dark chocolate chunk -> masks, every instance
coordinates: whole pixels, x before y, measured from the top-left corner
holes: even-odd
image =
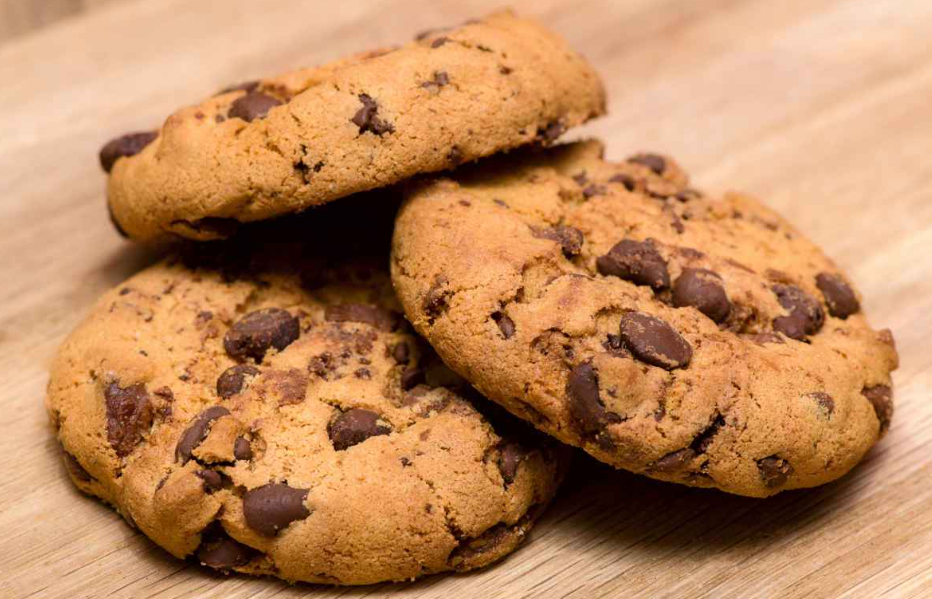
[[[112,382],[104,388],[104,395],[106,406],[107,430],[107,439],[119,457],[126,457],[142,440],[143,434],[147,432],[152,425],[154,414],[151,399],[143,383],[137,383],[124,388],[120,386],[118,382]]]
[[[196,556],[199,562],[209,567],[221,570],[225,570],[246,565],[258,554],[256,550],[238,542],[230,537],[217,522],[204,532],[201,543],[196,552]]]
[[[245,460],[247,461],[252,459],[253,455],[251,444],[245,437],[239,436],[234,443],[234,456],[236,460]]]
[[[274,537],[280,531],[289,526],[292,522],[305,519],[311,515],[311,511],[304,505],[309,492],[308,489],[293,488],[285,484],[277,483],[271,483],[245,492],[243,499],[243,511],[247,525],[263,536]]]
[[[641,153],[628,158],[628,162],[639,164],[648,168],[658,175],[662,175],[666,168],[666,161],[663,156],[651,153]]]
[[[583,234],[578,229],[568,226],[559,225],[549,228],[532,230],[534,237],[551,240],[556,242],[561,246],[564,256],[568,258],[572,258],[580,254],[584,240]]]
[[[224,339],[224,348],[231,357],[241,361],[247,358],[252,358],[260,363],[268,350],[273,347],[280,351],[297,339],[300,333],[298,319],[286,311],[278,308],[266,308],[249,313],[235,323],[227,333]]]
[[[382,119],[378,114],[379,106],[377,102],[367,94],[360,94],[358,97],[363,106],[356,113],[351,120],[353,123],[359,127],[359,133],[371,132],[376,135],[381,136],[385,134],[394,132],[394,128],[392,124]]]
[[[99,154],[100,165],[105,172],[109,173],[118,159],[124,157],[130,157],[136,155],[157,138],[158,132],[152,131],[147,132],[138,132],[124,135],[110,141],[104,145]]]
[[[624,239],[611,248],[609,252],[597,259],[596,265],[600,274],[608,276],[615,276],[632,282],[638,285],[649,285],[655,290],[661,290],[670,286],[670,279],[665,260],[661,256],[650,239],[642,242],[630,239]]]
[[[512,319],[502,312],[498,311],[491,315],[491,317],[497,324],[504,338],[507,339],[511,338],[514,334],[515,330],[515,325]]]
[[[694,307],[717,323],[723,322],[731,312],[731,304],[725,292],[721,279],[717,273],[706,269],[700,269],[686,268],[674,284],[672,296],[673,305],[677,307]]]
[[[205,493],[210,494],[214,493],[222,488],[222,479],[220,474],[212,470],[204,469],[195,472],[196,476],[202,479]]]
[[[529,453],[527,449],[517,442],[511,442],[505,441],[501,446],[498,461],[498,466],[506,487],[515,480],[520,463],[529,457]]]
[[[227,116],[230,118],[239,118],[247,122],[266,117],[269,111],[273,108],[282,104],[280,100],[260,92],[252,91],[235,100],[231,105]]]
[[[787,481],[789,477],[793,474],[794,470],[790,463],[786,460],[777,456],[772,456],[759,460],[757,463],[761,478],[765,486],[772,489],[783,486]]]
[[[620,336],[624,345],[638,359],[648,364],[669,370],[686,367],[690,362],[692,355],[692,349],[689,343],[667,323],[659,318],[640,312],[628,312],[622,316],[620,324]]]
[[[179,461],[183,464],[191,459],[193,450],[206,438],[210,426],[213,421],[217,419],[230,414],[229,410],[221,406],[213,406],[200,413],[191,423],[180,438],[176,446],[175,455],[175,460]]]
[[[822,328],[824,321],[824,314],[821,304],[796,286],[778,284],[771,287],[781,306],[789,313],[785,316],[781,316],[774,319],[773,324],[774,330],[792,339],[803,340],[806,336],[815,334]]]
[[[391,427],[386,424],[380,423],[381,416],[377,413],[370,410],[354,408],[340,414],[328,427],[328,433],[335,449],[339,451],[358,444],[373,436],[386,435],[391,433]]]
[[[844,319],[860,310],[859,302],[854,292],[848,284],[839,276],[827,273],[820,273],[816,278],[816,285],[822,293],[828,307],[829,313],[833,316]]]
[[[886,385],[876,385],[878,386],[866,387],[862,390],[862,395],[871,403],[880,424],[880,430],[881,434],[886,432],[889,428],[893,412],[892,389]]]
[[[224,399],[228,399],[242,391],[247,376],[255,376],[259,374],[259,370],[253,366],[246,364],[239,364],[231,367],[225,370],[218,378],[216,386],[218,396]]]

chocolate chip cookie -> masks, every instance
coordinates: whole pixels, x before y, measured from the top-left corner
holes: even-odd
[[[745,194],[707,195],[690,186],[686,174],[671,158],[640,153],[619,164],[603,161],[601,144],[589,142],[513,154],[412,185],[396,222],[392,263],[393,281],[408,318],[447,363],[489,397],[542,430],[613,465],[664,480],[757,497],[828,482],[849,471],[888,428],[892,413],[891,371],[898,365],[891,331],[870,329],[851,281],[830,259],[782,218]]]
[[[119,231],[138,240],[155,240],[170,233],[199,240],[229,237],[242,222],[256,221],[318,205],[363,190],[386,186],[421,172],[437,171],[527,143],[550,144],[568,128],[605,113],[603,84],[588,63],[557,36],[537,23],[506,11],[454,28],[424,32],[409,44],[396,48],[369,52],[323,66],[229,87],[198,105],[182,109],[171,115],[158,131],[133,133],[106,143],[100,154],[101,166],[110,174],[108,192],[110,213]]]
[[[391,289],[386,260],[350,259],[323,265],[317,254],[295,244],[266,241],[259,257],[251,249],[222,243],[198,247],[150,267],[103,296],[85,322],[67,339],[53,365],[47,403],[71,478],[80,489],[113,505],[128,522],[178,558],[190,557],[212,568],[319,583],[358,584],[407,579],[448,570],[464,571],[483,566],[516,549],[555,492],[568,458],[566,449],[475,396],[406,325]]]

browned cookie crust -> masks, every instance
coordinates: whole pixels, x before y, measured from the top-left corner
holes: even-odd
[[[407,327],[392,292],[384,261],[357,260],[325,267],[296,244],[272,245],[259,259],[247,248],[214,244],[152,266],[103,296],[90,316],[65,342],[53,366],[47,402],[71,478],[80,489],[115,506],[125,519],[178,558],[191,557],[213,568],[319,583],[358,584],[407,579],[448,570],[467,570],[488,564],[515,549],[554,494],[568,457],[566,450],[507,415],[488,411],[489,402],[468,400],[459,380]]]
[[[294,212],[363,190],[389,185],[421,172],[437,171],[530,142],[550,143],[569,128],[605,112],[605,98],[601,81],[590,65],[560,38],[539,24],[504,11],[453,29],[429,31],[402,47],[360,54],[331,64],[231,87],[198,105],[181,109],[169,117],[158,132],[131,134],[109,142],[101,152],[101,166],[110,173],[108,192],[110,210],[119,231],[139,240],[155,240],[170,233],[198,240],[228,237],[239,224]]]
[[[690,187],[684,172],[668,157],[640,154],[619,165],[602,161],[600,143],[588,142],[496,159],[412,186],[396,222],[392,267],[394,284],[410,321],[452,367],[491,399],[561,440],[580,447],[604,462],[660,479],[755,496],[826,483],[851,469],[889,426],[892,409],[890,372],[898,365],[891,331],[871,331],[859,305],[858,295],[834,263],[779,216],[741,193],[711,198]]]

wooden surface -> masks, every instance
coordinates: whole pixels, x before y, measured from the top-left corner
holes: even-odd
[[[896,413],[891,432],[857,469],[836,484],[759,501],[649,481],[580,459],[560,497],[521,550],[495,567],[470,575],[438,576],[410,584],[338,589],[217,575],[170,557],[98,502],[80,495],[68,481],[42,407],[48,365],[57,346],[99,293],[153,260],[153,254],[120,241],[107,222],[95,152],[109,136],[158,124],[170,110],[231,82],[411,37],[418,30],[484,13],[493,4],[479,1],[369,2],[123,0],[0,43],[0,411],[0,597],[367,597],[385,594],[401,597],[932,597],[932,350],[932,6],[928,0],[625,0],[519,0],[518,10],[538,16],[571,40],[600,70],[609,86],[611,115],[584,130],[605,139],[615,159],[644,148],[676,155],[701,187],[754,190],[820,243],[860,285],[873,324],[893,328],[903,361],[896,381]],[[41,14],[40,0],[12,0],[29,4]]]

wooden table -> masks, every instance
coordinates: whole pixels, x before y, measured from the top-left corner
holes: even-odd
[[[48,366],[57,346],[99,293],[155,259],[152,253],[120,241],[107,222],[96,151],[112,135],[155,125],[176,106],[199,99],[226,83],[410,38],[415,31],[484,13],[494,4],[485,1],[361,2],[126,0],[119,2],[77,2],[89,12],[13,37],[0,45],[0,404],[0,597],[359,597],[389,594],[405,597],[932,597],[932,272],[932,3],[927,0],[625,0],[519,0],[518,11],[536,15],[562,33],[597,65],[611,91],[610,115],[582,132],[603,137],[615,159],[644,148],[675,154],[705,188],[736,187],[756,191],[820,243],[859,284],[874,325],[892,327],[903,359],[896,380],[896,415],[891,432],[856,470],[835,484],[758,501],[656,482],[609,470],[582,457],[560,496],[524,548],[498,565],[470,575],[438,576],[410,584],[338,589],[217,575],[170,557],[101,504],[78,493],[68,482],[42,406]]]

